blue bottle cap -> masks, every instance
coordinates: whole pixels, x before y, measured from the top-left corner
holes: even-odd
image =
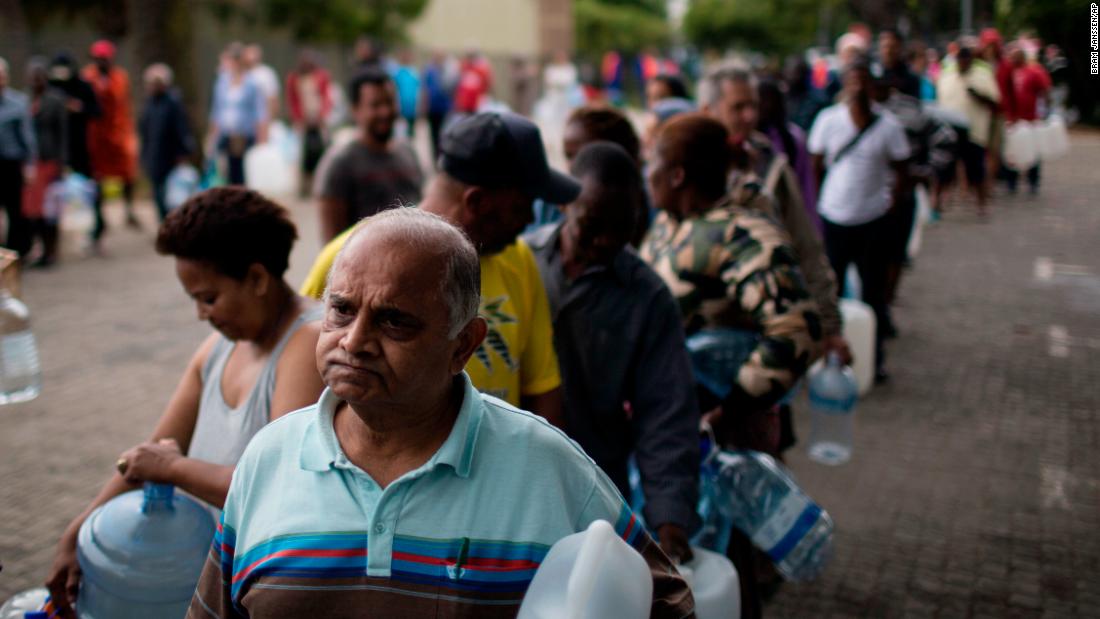
[[[24,619],[49,619],[49,614],[44,611],[26,611],[24,614]]]

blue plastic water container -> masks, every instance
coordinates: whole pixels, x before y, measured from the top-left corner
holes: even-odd
[[[84,575],[76,607],[81,619],[98,619],[183,618],[210,549],[216,527],[210,513],[195,500],[175,493],[172,485],[146,483],[143,489],[122,494],[92,512],[78,532],[77,556]]]

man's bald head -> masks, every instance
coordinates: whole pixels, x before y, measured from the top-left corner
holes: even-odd
[[[480,302],[480,265],[478,255],[469,239],[462,231],[438,216],[410,206],[384,211],[366,219],[356,227],[335,259],[328,277],[331,284],[334,275],[362,241],[370,237],[375,243],[388,242],[434,257],[442,262],[443,271],[440,283],[441,297],[447,305],[449,314],[449,337],[454,338],[470,320],[476,317]]]

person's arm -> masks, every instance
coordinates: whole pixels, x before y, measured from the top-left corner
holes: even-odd
[[[819,196],[824,181],[825,173],[825,140],[827,131],[825,127],[825,117],[826,112],[821,112],[814,121],[807,139],[806,148],[811,157],[811,164],[813,176],[816,186],[819,190]]]
[[[837,301],[838,289],[834,271],[831,266],[818,233],[801,202],[801,195],[796,195],[797,185],[790,167],[785,165],[781,186],[785,190],[777,196],[783,225],[791,239],[792,247],[797,255],[799,267],[805,280],[806,287],[817,304],[827,347],[843,352],[848,348],[841,335],[842,323]]]
[[[565,425],[562,407],[562,394],[559,386],[546,392],[538,394],[521,396],[521,408],[542,417],[557,427],[564,429]]]
[[[744,413],[765,410],[780,400],[791,388],[817,354],[821,336],[819,327],[813,325],[817,320],[817,309],[804,285],[791,250],[778,240],[776,232],[765,229],[754,221],[754,229],[747,230],[757,243],[742,243],[743,250],[754,252],[751,257],[731,260],[730,265],[721,275],[729,296],[736,301],[747,316],[751,316],[761,335],[759,343],[739,369],[730,393],[723,403],[723,410]]]
[[[352,178],[346,158],[337,153],[327,164],[318,179],[317,192],[319,224],[323,243],[327,243],[346,230],[354,223],[351,219],[349,196],[353,195],[351,186]]]
[[[633,416],[631,425],[634,441],[634,453],[645,498],[644,515],[649,527],[657,532],[660,546],[674,560],[689,561],[692,556],[688,539],[700,524],[696,508],[698,500],[699,450],[698,432],[700,417],[690,362],[678,308],[667,288],[661,287],[651,299],[643,299],[646,316],[633,362],[634,367],[629,396]]]
[[[286,414],[313,404],[317,402],[325,386],[317,367],[315,352],[321,327],[320,320],[315,320],[302,325],[294,334],[283,350],[276,368],[276,380],[272,398],[269,420],[274,420]]]
[[[75,518],[71,521],[59,540],[53,565],[47,578],[46,585],[55,601],[61,609],[61,617],[75,618],[71,606],[78,593],[81,574],[80,567],[76,559],[76,540],[80,527],[93,510],[115,497],[136,487],[116,472],[110,478],[92,502]],[[211,335],[193,356],[151,437],[151,443],[155,443],[161,439],[174,439],[184,452],[191,439],[198,413],[202,387],[201,371],[210,350],[216,340],[216,335]]]
[[[217,529],[203,568],[192,596],[185,619],[243,619],[247,615],[242,614],[234,602],[232,595],[233,568],[235,555],[235,528],[227,520],[223,511],[222,521]]]
[[[517,241],[523,262],[521,266],[525,273],[528,289],[530,308],[527,338],[523,345],[520,361],[520,371],[521,407],[540,415],[556,426],[564,429],[564,416],[562,409],[561,380],[557,356],[553,344],[552,324],[549,302],[534,255],[523,240]]]
[[[27,150],[27,158],[24,163],[31,165],[38,160],[38,148],[33,125],[33,122],[30,110],[30,102],[29,99],[20,120],[20,127],[21,137]]]

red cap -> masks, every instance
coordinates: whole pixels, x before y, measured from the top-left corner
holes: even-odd
[[[981,31],[979,41],[982,47],[992,44],[1002,45],[1003,41],[1001,35],[995,28],[986,28]]]
[[[104,40],[98,40],[91,45],[90,54],[93,58],[102,58],[108,60],[113,60],[115,55],[116,49],[114,45],[110,41]]]

